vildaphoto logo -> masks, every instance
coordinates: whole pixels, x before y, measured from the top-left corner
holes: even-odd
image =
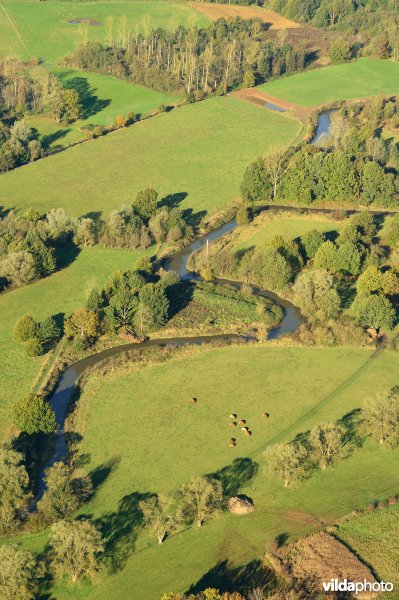
[[[394,590],[394,583],[381,581],[382,582],[370,582],[366,580],[355,582],[346,580],[346,578],[342,580],[336,578],[326,582],[321,583],[325,592],[339,592],[343,591],[352,592],[356,595],[363,592],[389,592]]]

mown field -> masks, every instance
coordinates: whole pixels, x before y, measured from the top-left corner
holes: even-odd
[[[89,460],[87,467],[99,483],[96,495],[83,511],[104,526],[108,536],[108,568],[113,564],[113,574],[105,572],[93,586],[83,585],[75,589],[60,587],[56,589],[56,598],[120,598],[124,596],[157,600],[165,590],[186,590],[200,582],[200,586],[214,585],[223,587],[237,580],[238,567],[262,556],[267,541],[284,532],[291,539],[319,528],[319,519],[329,523],[356,508],[364,508],[369,500],[385,498],[398,490],[399,474],[396,468],[399,450],[384,452],[370,441],[334,468],[316,473],[309,479],[288,489],[264,471],[263,450],[271,443],[289,440],[319,422],[338,419],[362,405],[364,398],[380,390],[382,380],[386,389],[397,384],[398,355],[387,351],[372,358],[372,351],[364,349],[279,347],[271,345],[192,350],[169,362],[91,379],[81,395],[76,428],[84,435],[80,450]],[[138,501],[148,492],[175,493],[181,484],[196,474],[222,472],[228,494],[245,493],[254,499],[257,511],[245,517],[223,514],[199,530],[195,528],[174,535],[160,547],[139,525]],[[235,430],[238,443],[235,449],[229,448],[229,415],[232,411],[245,418],[254,434],[245,439]],[[45,535],[26,538],[26,545],[39,549]],[[265,409],[271,413],[267,421],[260,416]],[[199,398],[196,406],[189,403],[192,396]]]
[[[145,27],[163,27],[167,29],[173,29],[180,25],[187,26],[193,24],[205,27],[210,21],[185,3],[165,0],[123,0],[71,2],[67,0],[61,1],[41,2],[37,0],[2,0],[0,7],[0,55],[13,55],[25,59],[34,57],[43,59],[49,62],[57,62],[81,44],[84,39],[84,29],[77,23],[69,23],[81,19],[92,20],[93,24],[87,27],[87,38],[106,43],[107,30],[105,25],[107,17],[113,17],[113,38],[117,39],[120,34],[121,18],[126,17],[127,29],[143,31]]]
[[[30,314],[38,320],[53,315],[67,315],[83,304],[88,292],[95,285],[102,286],[110,274],[117,270],[126,270],[134,266],[137,258],[144,253],[135,250],[125,251],[113,249],[102,249],[96,247],[82,250],[69,266],[51,276],[30,285],[0,296],[0,310],[2,317],[2,325],[0,329],[0,368],[1,376],[0,399],[0,432],[1,438],[10,425],[10,412],[16,399],[29,391],[44,361],[43,356],[36,359],[28,357],[21,345],[13,341],[12,334],[15,323],[21,315]]]
[[[315,70],[311,70],[280,79],[261,85],[260,89],[265,92],[291,102],[308,107],[314,106],[340,100],[368,97],[380,94],[386,95],[399,93],[399,64],[389,60],[377,60],[369,58],[363,58],[354,62],[326,67]]]
[[[338,527],[337,536],[368,564],[372,566],[379,579],[394,583],[396,591],[382,596],[387,599],[399,599],[399,549],[397,541],[397,535],[399,527],[399,510],[397,505],[384,510],[378,510],[372,514],[367,513],[353,518]]]
[[[58,76],[65,87],[74,89],[79,93],[83,107],[82,118],[68,126],[64,126],[47,116],[32,116],[28,121],[31,127],[37,130],[43,146],[47,149],[56,149],[86,138],[80,128],[90,124],[107,126],[113,124],[119,115],[126,116],[130,111],[139,116],[156,109],[160,104],[169,105],[176,102],[179,98],[138,85],[109,76],[93,73],[63,68],[57,68],[52,71]]]
[[[44,211],[55,206],[63,206],[69,214],[80,215],[92,210],[106,213],[132,201],[138,190],[149,187],[155,187],[162,196],[173,195],[173,201],[183,207],[191,210],[199,216],[232,201],[239,196],[239,188],[243,173],[248,163],[259,155],[288,145],[299,130],[299,122],[280,114],[262,110],[232,97],[224,97],[182,107],[96,140],[91,141],[2,175],[0,181],[0,205],[20,209],[31,206]]]

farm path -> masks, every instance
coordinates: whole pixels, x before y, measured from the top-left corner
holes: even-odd
[[[32,58],[31,52],[30,51],[15,23],[11,17],[5,6],[4,1],[0,0],[0,6],[6,17],[14,33],[15,33],[19,43],[21,44],[23,48],[27,53],[30,58]]]

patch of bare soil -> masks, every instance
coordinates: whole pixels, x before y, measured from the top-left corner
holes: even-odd
[[[309,109],[294,103],[287,101],[264,92],[257,88],[248,88],[232,92],[232,95],[237,97],[243,100],[263,107],[268,108],[266,105],[274,105],[284,111],[289,112],[298,118],[303,120],[309,112]]]
[[[72,19],[67,22],[70,24],[87,24],[90,26],[102,26],[102,23],[89,18],[75,18],[77,19]]]
[[[280,15],[272,10],[254,6],[243,6],[227,4],[223,4],[196,2],[192,2],[191,6],[211,20],[216,20],[220,18],[232,18],[239,17],[243,19],[251,19],[256,18],[268,25],[268,29],[278,29],[276,30],[286,29],[301,28],[299,24]]]

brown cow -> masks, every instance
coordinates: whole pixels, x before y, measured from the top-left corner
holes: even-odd
[[[230,427],[236,427],[237,423],[233,421],[231,422],[230,423]]]

